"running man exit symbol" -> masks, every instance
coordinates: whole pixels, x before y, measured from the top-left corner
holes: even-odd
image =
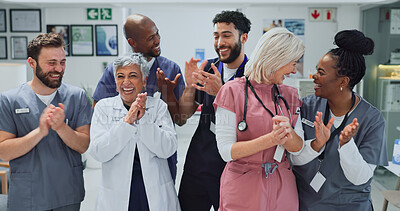
[[[100,19],[103,20],[112,20],[112,9],[110,8],[101,8],[100,11],[101,11],[100,14]]]

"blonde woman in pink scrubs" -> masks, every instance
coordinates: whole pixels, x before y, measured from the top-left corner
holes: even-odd
[[[220,200],[220,211],[241,210],[293,211],[298,210],[298,198],[295,180],[290,164],[285,155],[286,153],[299,154],[303,148],[303,140],[295,133],[300,103],[297,89],[282,84],[285,76],[296,73],[296,64],[305,51],[301,40],[284,28],[278,27],[270,30],[262,36],[245,67],[245,77],[239,78],[225,84],[218,93],[214,102],[216,113],[216,139],[219,152],[224,160],[228,162],[221,177]]]

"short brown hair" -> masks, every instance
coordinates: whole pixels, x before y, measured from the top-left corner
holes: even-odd
[[[62,37],[58,34],[52,33],[43,33],[45,34],[40,34],[35,38],[31,41],[30,41],[28,45],[27,50],[28,57],[30,57],[37,61],[38,61],[38,57],[42,48],[45,47],[56,47],[54,48],[63,47],[64,49],[64,41]]]

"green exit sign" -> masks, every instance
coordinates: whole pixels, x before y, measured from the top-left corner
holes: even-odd
[[[97,8],[87,8],[87,20],[98,20],[99,18],[99,9]]]
[[[100,19],[103,20],[112,20],[112,9],[110,8],[101,8],[100,11]]]
[[[110,8],[87,8],[87,20],[112,20],[112,9]]]

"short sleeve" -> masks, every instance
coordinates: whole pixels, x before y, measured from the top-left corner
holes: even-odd
[[[385,166],[388,165],[386,144],[385,131],[385,121],[383,117],[380,112],[374,109],[367,112],[373,121],[368,122],[363,120],[360,117],[358,121],[359,121],[360,127],[355,137],[356,146],[358,144],[359,151],[365,161],[370,164]]]
[[[84,91],[81,91],[79,96],[80,98],[79,102],[80,102],[79,108],[76,108],[80,110],[79,111],[78,118],[76,123],[76,127],[84,126],[85,125],[89,125],[91,121],[92,115],[92,109],[90,105],[89,101]]]
[[[16,125],[13,118],[11,105],[7,97],[2,94],[0,94],[0,130],[4,131],[17,135],[17,130]]]
[[[214,109],[215,111],[217,107],[220,107],[226,109],[235,113],[235,99],[233,89],[234,89],[232,85],[233,83],[234,85],[236,81],[231,81],[222,86],[217,95],[215,99],[213,105],[214,105]]]
[[[113,63],[110,63],[106,68],[100,80],[97,85],[96,89],[93,95],[93,99],[98,102],[99,101],[104,98],[111,97],[118,95],[118,93],[116,89],[115,79],[113,71]]]

